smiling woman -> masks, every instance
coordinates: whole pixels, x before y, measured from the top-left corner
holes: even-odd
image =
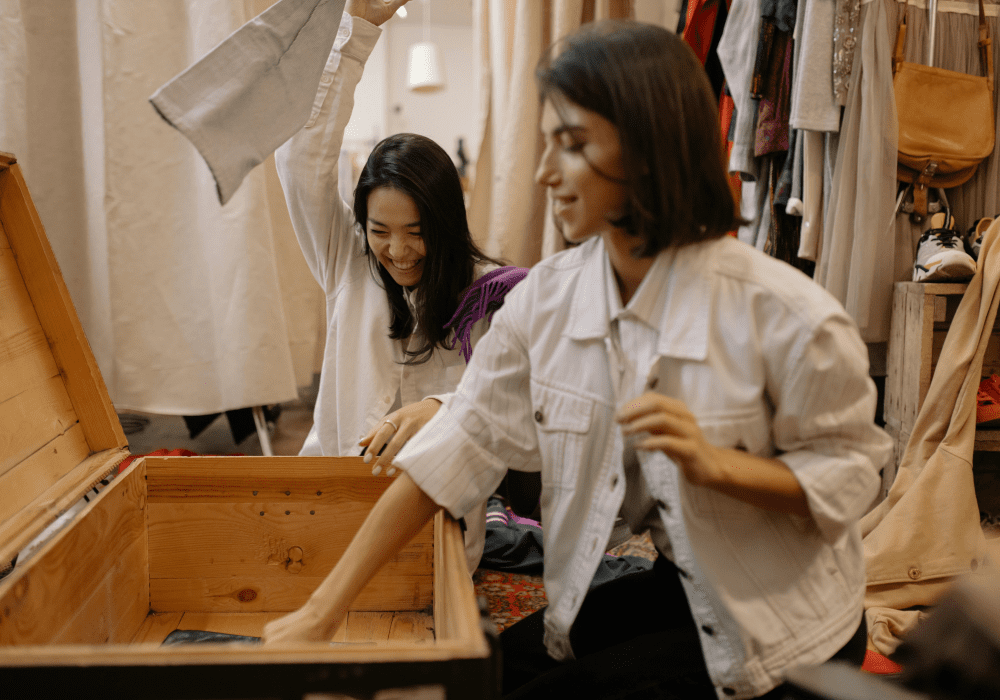
[[[426,254],[426,247],[420,231],[420,213],[412,198],[402,191],[389,187],[381,187],[372,191],[368,198],[367,245],[379,262],[390,274],[395,282],[404,287],[413,287],[419,283],[423,268],[421,264]]]
[[[417,328],[421,332],[406,344],[404,361],[408,364],[427,363],[436,347],[444,349],[450,329],[445,327],[454,313],[458,297],[487,266],[500,264],[486,256],[474,245],[467,223],[464,198],[457,170],[449,155],[435,142],[421,135],[405,133],[386,138],[373,149],[360,175],[354,198],[354,216],[365,234],[364,245],[372,270],[384,287],[391,311],[389,338],[409,339]]]
[[[877,491],[878,470],[891,454],[891,440],[873,421],[876,397],[864,345],[851,318],[833,297],[795,269],[725,234],[739,219],[726,177],[714,95],[698,59],[682,39],[662,28],[637,22],[597,22],[565,38],[539,66],[545,150],[536,178],[550,190],[564,235],[580,245],[539,262],[505,300],[455,392],[394,459],[404,473],[384,494],[337,565],[302,608],[264,630],[268,644],[328,639],[364,583],[439,506],[463,517],[512,470],[540,472],[547,606],[500,634],[506,698],[594,697],[699,699],[783,698],[785,670],[834,658],[860,666],[866,648],[864,559],[858,521]],[[647,531],[659,555],[652,569],[590,588],[617,516],[636,534]],[[429,261],[435,245],[421,216]]]
[[[444,395],[453,391],[464,374],[468,353],[487,329],[488,319],[477,317],[460,327],[452,322],[470,287],[501,264],[475,247],[467,224],[464,198],[457,170],[449,155],[430,138],[410,133],[392,135],[376,145],[363,168],[351,203],[339,198],[338,166],[343,138],[354,104],[354,93],[365,63],[382,31],[378,28],[404,0],[348,0],[328,65],[317,87],[314,119],[277,151],[275,160],[295,232],[310,269],[326,294],[327,336],[313,426],[300,455],[349,456],[364,450],[374,473],[393,474],[393,457],[438,408]],[[476,513],[467,517],[466,552],[470,571],[475,569],[484,550],[486,509],[485,496]]]

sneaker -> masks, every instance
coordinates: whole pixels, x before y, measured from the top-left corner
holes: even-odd
[[[487,525],[492,524],[499,526],[506,526],[510,524],[511,515],[507,510],[502,500],[495,495],[488,498],[486,521]]]
[[[971,228],[970,227],[965,236],[965,243],[966,249],[972,257],[978,261],[982,242],[983,235],[992,223],[993,219],[988,217],[976,220]]]
[[[977,395],[976,424],[977,429],[1000,427],[1000,376],[994,374],[981,381]]]
[[[969,279],[976,273],[976,261],[964,251],[960,235],[953,227],[954,219],[945,212],[940,212],[931,217],[931,228],[923,234],[919,240],[913,276],[914,282]],[[945,226],[946,221],[953,226]]]

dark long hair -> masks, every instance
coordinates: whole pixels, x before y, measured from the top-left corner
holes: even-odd
[[[389,333],[390,339],[410,338],[415,326],[420,330],[416,344],[411,343],[406,352],[406,364],[419,364],[429,360],[436,345],[444,348],[449,331],[444,327],[455,311],[460,295],[475,279],[475,266],[482,262],[501,263],[485,255],[475,244],[469,231],[463,194],[457,169],[448,154],[431,139],[415,134],[404,133],[388,137],[375,146],[362,171],[354,196],[354,213],[360,228],[367,235],[368,197],[376,188],[389,187],[409,195],[420,213],[420,233],[426,248],[422,277],[415,290],[415,319],[406,301],[402,288],[378,261],[364,235],[364,247],[374,276],[385,288],[391,312]]]
[[[636,256],[649,257],[663,249],[721,236],[745,222],[739,215],[727,178],[718,117],[718,105],[704,69],[686,42],[661,27],[627,20],[606,20],[589,24],[555,44],[541,59],[536,71],[541,100],[560,97],[608,119],[618,130],[625,178],[621,180],[628,192],[624,216],[613,223],[637,238]],[[558,110],[558,98],[552,104]]]

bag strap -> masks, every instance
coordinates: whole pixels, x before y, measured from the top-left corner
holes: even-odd
[[[979,0],[979,39],[978,44],[981,62],[987,81],[989,92],[992,99],[994,91],[994,77],[992,47],[992,41],[990,35],[989,27],[986,20],[983,0]]]
[[[905,39],[907,27],[907,13],[909,4],[909,0],[906,1],[900,13],[900,17],[897,28],[897,36],[892,61],[892,68],[893,76],[895,76],[899,66],[904,60],[904,55]]]

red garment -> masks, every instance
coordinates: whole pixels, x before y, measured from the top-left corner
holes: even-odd
[[[691,47],[702,64],[706,63],[711,46],[719,5],[719,0],[689,0],[682,37]],[[731,0],[727,0],[728,7]]]

